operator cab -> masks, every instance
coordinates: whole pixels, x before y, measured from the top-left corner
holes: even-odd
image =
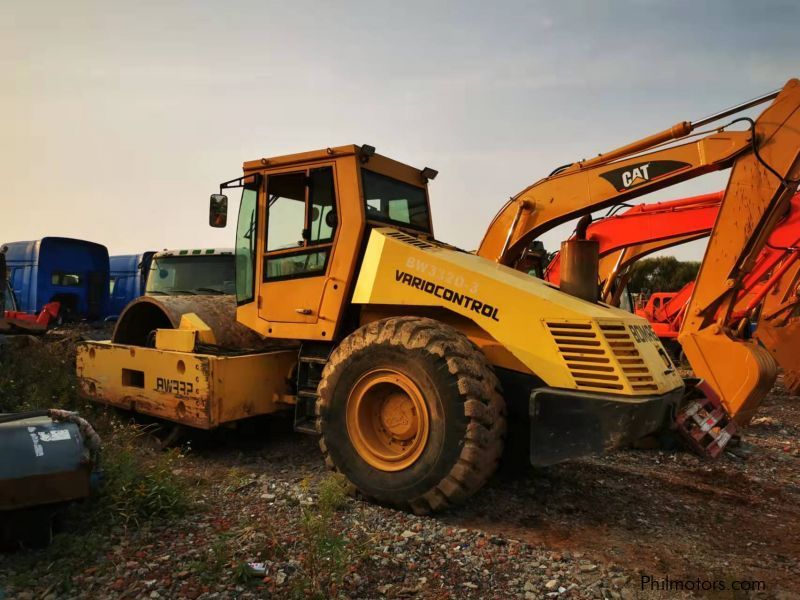
[[[241,188],[235,247],[237,319],[265,336],[325,340],[333,338],[350,295],[370,228],[389,227],[417,237],[433,238],[427,182],[437,176],[433,169],[417,169],[377,154],[373,147],[351,145],[298,154],[256,160],[244,163],[244,176],[221,184],[219,194],[211,195],[209,221],[211,227],[224,227],[227,221],[228,200],[225,190]]]

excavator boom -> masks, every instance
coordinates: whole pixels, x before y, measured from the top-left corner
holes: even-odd
[[[756,345],[733,338],[726,328],[746,277],[751,272],[769,235],[787,212],[800,172],[800,83],[793,78],[781,90],[694,123],[683,122],[671,128],[598,157],[562,168],[513,197],[494,218],[477,253],[505,265],[515,265],[532,240],[544,231],[578,216],[607,207],[715,170],[733,168],[702,267],[681,330],[680,341],[697,375],[706,381],[730,414],[735,414],[739,423],[746,423],[775,380],[777,368],[769,353]],[[694,141],[673,144],[674,140],[702,135],[698,128],[769,100],[773,100],[757,119],[738,118]],[[747,131],[727,131],[735,123],[748,123]]]
[[[507,265],[514,265],[532,240],[548,229],[587,213],[614,205],[713,171],[729,168],[737,155],[751,148],[750,131],[727,131],[724,126],[693,142],[662,147],[682,138],[702,135],[698,128],[776,98],[780,93],[776,91],[692,123],[683,121],[666,130],[591,159],[577,162],[557,169],[549,176],[528,187],[508,201],[491,222],[476,254]],[[790,80],[784,89],[796,85],[796,80]]]

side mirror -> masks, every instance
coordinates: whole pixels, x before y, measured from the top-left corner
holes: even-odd
[[[209,217],[209,226],[216,228],[225,228],[227,221],[228,197],[222,194],[213,194],[210,196]]]

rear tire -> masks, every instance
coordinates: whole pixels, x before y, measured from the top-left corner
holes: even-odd
[[[499,382],[483,354],[462,334],[450,326],[431,319],[412,317],[396,317],[370,323],[351,334],[334,350],[324,370],[318,390],[317,416],[321,447],[327,466],[342,473],[357,491],[368,499],[423,514],[462,502],[483,486],[495,470],[502,453],[505,430],[505,404],[499,392]]]

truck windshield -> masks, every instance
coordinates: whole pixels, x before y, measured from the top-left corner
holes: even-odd
[[[194,255],[153,257],[147,280],[146,295],[172,295],[193,294],[197,295],[214,294],[235,294],[235,274],[233,254],[216,255]]]

